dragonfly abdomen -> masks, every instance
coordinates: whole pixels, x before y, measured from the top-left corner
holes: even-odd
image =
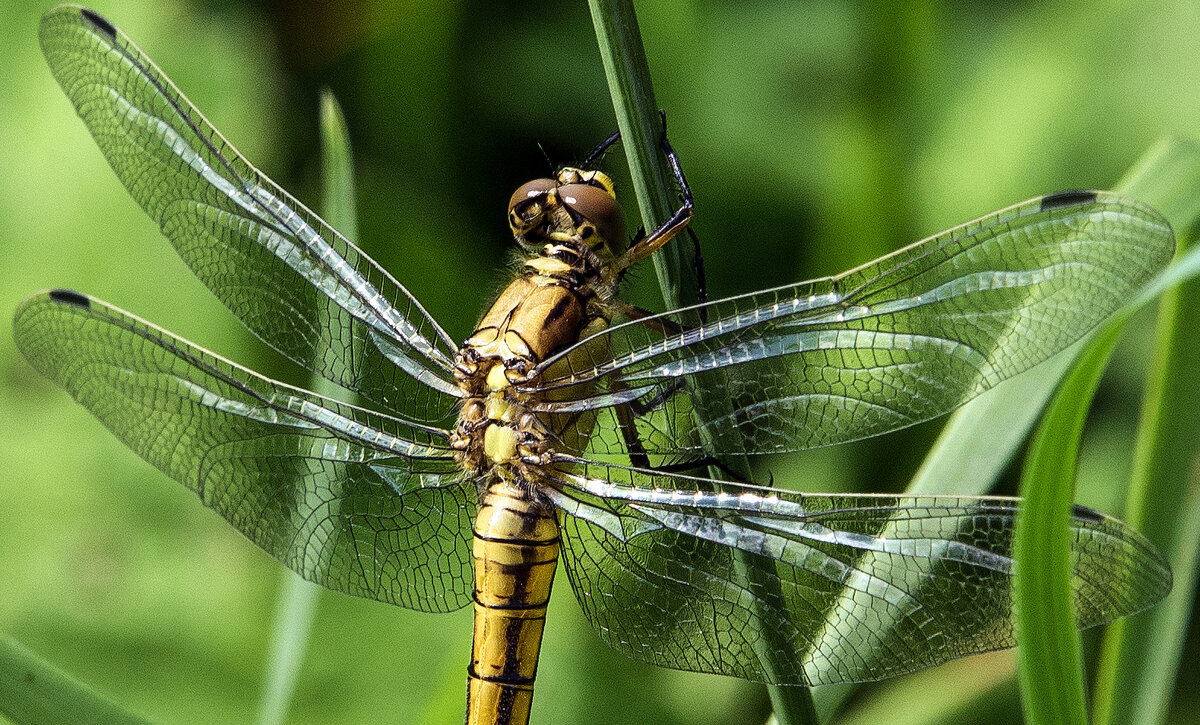
[[[519,725],[528,721],[546,610],[559,554],[559,530],[553,509],[536,500],[530,487],[497,478],[488,486],[474,528],[473,556],[475,569],[473,654],[468,673],[467,722],[483,725]]]

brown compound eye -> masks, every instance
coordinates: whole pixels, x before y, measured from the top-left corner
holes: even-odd
[[[604,189],[591,184],[580,183],[566,185],[559,187],[558,194],[561,201],[578,221],[577,227],[584,242],[598,252],[605,252],[615,256],[625,245],[625,221],[616,200]]]
[[[547,209],[547,196],[558,187],[556,181],[548,178],[541,178],[526,183],[515,191],[510,200],[508,210],[509,223],[512,230],[517,236],[524,236],[541,224]]]

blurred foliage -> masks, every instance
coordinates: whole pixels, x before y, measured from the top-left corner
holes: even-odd
[[[840,271],[930,233],[1033,195],[1060,189],[1110,186],[1155,138],[1170,131],[1200,135],[1200,8],[1187,0],[1093,4],[1085,14],[1070,2],[945,3],[694,2],[641,3],[640,22],[657,91],[693,189],[713,297]],[[362,245],[412,290],[455,336],[463,336],[506,277],[505,204],[517,184],[581,157],[615,125],[585,3],[548,12],[546,4],[421,2],[112,2],[95,7],[127,31],[247,157],[304,201],[318,201],[317,93],[328,84],[344,105],[356,154]],[[0,402],[4,476],[0,494],[0,628],[133,710],[162,722],[246,721],[256,708],[280,567],[115,441],[81,409],[30,369],[0,334]],[[11,311],[27,293],[49,286],[75,287],[120,305],[211,349],[270,374],[290,376],[190,275],[117,183],[44,66],[37,47],[38,4],[8,2],[0,11],[0,134],[6,145],[0,156],[0,308]],[[471,615],[426,615],[324,593],[292,713],[293,722],[452,722],[461,717]],[[735,680],[673,672],[631,663],[600,644],[581,617],[564,579],[555,594],[539,676],[534,722],[762,722],[768,709],[762,688]],[[1117,515],[1136,417],[1148,325],[1134,324],[1100,393],[1083,452],[1080,502]],[[1016,717],[1009,654],[971,659],[864,691],[852,705],[870,713],[873,694],[948,722],[1007,722]],[[761,471],[789,488],[891,490],[904,485],[936,430],[934,424],[860,444],[768,461]],[[1197,637],[1186,650],[1174,717],[1184,723],[1200,706]],[[949,710],[938,694],[965,681],[990,684]],[[654,275],[647,269],[635,281],[632,299],[654,307]],[[622,156],[607,156],[620,183]]]

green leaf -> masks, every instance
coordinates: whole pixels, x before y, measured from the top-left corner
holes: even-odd
[[[1194,249],[1149,284],[1134,302],[1109,319],[1088,343],[1050,405],[1029,452],[1022,483],[1024,500],[1017,526],[1016,557],[1018,568],[1016,587],[1020,673],[1026,719],[1032,723],[1087,723],[1080,644],[1072,606],[1070,544],[1067,522],[1071,513],[1076,458],[1088,407],[1122,329],[1135,310],[1165,290],[1169,299],[1196,283],[1185,283],[1196,271],[1198,250]],[[1200,152],[1190,143],[1170,140],[1154,148],[1120,186],[1125,192],[1160,204],[1177,229],[1193,229],[1200,218],[1200,195],[1195,192],[1200,175]],[[1182,646],[1183,632],[1174,635],[1159,630],[1154,646]],[[1110,712],[1112,685],[1102,681],[1096,692],[1104,713]],[[1152,380],[1147,406],[1155,407],[1162,391]],[[1190,423],[1195,431],[1198,420],[1184,420],[1169,427],[1174,437]],[[1157,672],[1155,676],[1173,683],[1173,663],[1169,672]],[[1156,371],[1181,369],[1166,362],[1151,367]],[[1130,520],[1131,524],[1149,534],[1146,523]],[[1178,460],[1189,461],[1193,452],[1189,447]],[[1196,356],[1200,345],[1183,346]],[[1185,403],[1185,409],[1191,412],[1199,400]],[[1184,386],[1179,395],[1190,394],[1194,386]],[[1143,718],[1147,709],[1131,710]],[[1188,471],[1183,470],[1181,480],[1186,485]],[[1165,551],[1169,541],[1158,542]]]
[[[1119,326],[1108,326],[1086,347],[1082,358],[1063,382],[1045,414],[1033,440],[1022,477],[1021,491],[1024,498],[1017,521],[1014,550],[1016,565],[1015,590],[1019,669],[1023,706],[1028,723],[1086,723],[1081,646],[1072,598],[1069,528],[1079,443],[1089,406],[1119,334]]]
[[[148,721],[121,709],[89,686],[56,668],[6,634],[0,634],[0,712],[15,724],[58,725],[77,725],[81,723],[108,725],[143,723]]]
[[[353,243],[358,241],[358,231],[356,201],[352,155],[347,124],[341,108],[331,90],[324,88],[320,95],[320,128],[324,189],[322,215],[327,222]]]
[[[1195,322],[1195,311],[1200,308],[1200,280],[1194,279],[1165,292],[1160,308],[1155,347],[1151,360],[1125,513],[1126,520],[1140,530],[1164,552],[1176,575],[1175,590],[1162,605],[1134,619],[1117,622],[1106,632],[1094,694],[1095,723],[1162,722],[1166,715],[1195,597],[1200,538],[1195,522],[1200,518],[1200,476],[1197,472],[1197,442],[1200,438],[1200,389],[1195,382],[1195,371],[1200,368],[1200,329]],[[1175,266],[1181,267],[1200,252],[1194,241],[1200,222],[1200,145],[1191,139],[1172,139],[1161,142],[1152,163],[1168,172],[1142,174],[1135,179],[1145,198],[1157,203],[1175,227],[1185,254]]]

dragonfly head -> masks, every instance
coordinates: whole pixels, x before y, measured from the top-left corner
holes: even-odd
[[[607,262],[614,259],[623,251],[626,244],[626,230],[624,218],[617,203],[612,180],[605,173],[565,167],[553,178],[536,179],[519,187],[510,200],[508,215],[510,227],[519,243],[533,251],[544,245],[587,246],[594,255]]]

